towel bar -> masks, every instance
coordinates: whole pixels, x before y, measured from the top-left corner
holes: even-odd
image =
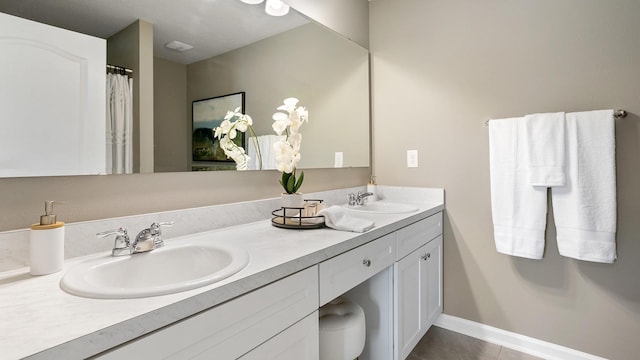
[[[620,109],[614,111],[614,118],[619,119],[624,118],[627,116],[627,112],[624,110]],[[492,119],[488,119],[483,121],[483,124],[486,128],[488,125],[490,120]]]

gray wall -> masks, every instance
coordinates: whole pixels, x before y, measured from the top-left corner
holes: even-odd
[[[154,62],[154,112],[155,116],[154,127],[154,172],[190,171],[189,163],[191,152],[189,140],[191,131],[190,116],[187,112],[187,65],[182,64],[155,57]]]
[[[246,113],[252,117],[257,135],[275,134],[272,128],[272,115],[285,98],[294,96],[300,100],[300,104],[309,110],[309,122],[302,126],[303,138],[299,168],[330,168],[334,166],[334,151],[344,152],[344,167],[369,166],[369,98],[366,90],[369,86],[368,57],[367,51],[320,25],[310,23],[215,57],[188,65],[187,72],[188,126],[191,127],[191,101],[242,91],[246,91]]]
[[[638,41],[640,4],[637,0],[372,0],[370,10],[370,47],[372,58],[374,172],[380,184],[439,187],[446,188],[446,214],[444,240],[444,313],[457,316],[612,359],[637,359],[640,351],[640,238],[640,96],[640,45]],[[482,122],[489,118],[518,116],[533,112],[576,111],[620,107],[632,115],[617,121],[618,259],[614,264],[589,263],[562,257],[558,254],[553,222],[549,219],[545,259],[538,261],[500,255],[495,251],[490,211],[488,133]],[[419,149],[419,168],[407,170],[405,156],[408,149]]]

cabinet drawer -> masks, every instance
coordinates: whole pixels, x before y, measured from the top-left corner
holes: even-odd
[[[401,259],[413,251],[436,237],[442,233],[442,212],[438,212],[438,213],[403,228],[397,231],[397,260]]]
[[[199,314],[169,326],[103,354],[97,358],[106,359],[132,359],[136,357],[150,359],[236,359],[318,309],[318,284],[317,265],[305,270],[236,298]]]
[[[393,264],[395,257],[395,233],[392,233],[323,262],[319,266],[320,298],[320,306],[325,304],[376,274],[382,270]]]

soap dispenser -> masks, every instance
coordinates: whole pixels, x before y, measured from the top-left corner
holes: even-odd
[[[367,185],[367,192],[374,194],[369,196],[369,200],[367,201],[373,202],[378,200],[377,193],[377,187],[376,180],[374,175],[372,175],[370,179],[370,181]]]
[[[64,222],[56,221],[56,216],[53,212],[53,205],[62,203],[55,201],[45,201],[45,214],[40,217],[40,223],[31,225],[30,238],[30,271],[31,275],[45,275],[57,272],[62,269],[64,258],[64,243],[65,233]]]

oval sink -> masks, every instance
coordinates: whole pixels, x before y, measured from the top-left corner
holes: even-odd
[[[61,281],[60,286],[65,291],[78,296],[94,298],[135,298],[162,295],[188,290],[214,283],[230,276],[243,269],[249,263],[249,255],[245,249],[236,246],[208,241],[195,241],[184,239],[169,242],[163,247],[145,253],[116,257],[110,255],[89,259],[68,269]]]
[[[401,203],[397,203],[382,201],[377,201],[373,202],[370,202],[363,205],[354,205],[356,206],[343,205],[346,209],[357,212],[371,213],[388,214],[393,214],[408,213],[417,211],[419,207],[409,204]]]

